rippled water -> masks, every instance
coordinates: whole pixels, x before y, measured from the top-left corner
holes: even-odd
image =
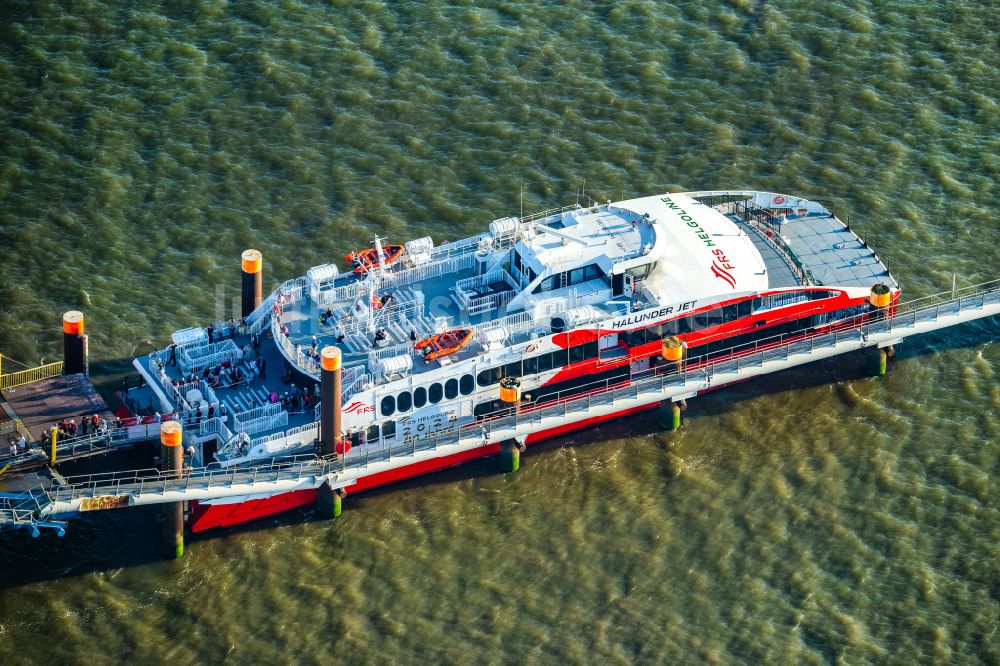
[[[382,235],[401,240],[429,233],[439,242],[477,233],[492,219],[526,209],[571,203],[584,182],[591,196],[630,196],[666,190],[752,187],[830,198],[836,211],[872,242],[910,296],[998,277],[1000,238],[995,202],[1000,165],[1000,13],[991,2],[577,2],[233,2],[200,0],[182,3],[8,2],[0,10],[0,351],[27,364],[58,357],[60,313],[77,306],[87,313],[94,370],[108,382],[173,330],[228,314],[238,293],[238,253],[250,245],[264,251],[268,287]],[[0,652],[4,664],[51,662],[327,662],[975,662],[1000,662],[998,333],[995,319],[905,343],[886,378],[864,378],[859,357],[826,362],[692,400],[682,432],[661,435],[650,416],[628,419],[530,451],[517,474],[501,477],[489,461],[350,500],[337,523],[308,522],[308,512],[194,540],[180,563],[158,560],[154,510],[75,521],[65,539],[0,536]],[[668,450],[686,462],[682,476],[672,477]]]

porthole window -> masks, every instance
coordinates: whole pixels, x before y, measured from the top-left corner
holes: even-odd
[[[390,416],[395,412],[396,406],[395,400],[394,396],[385,396],[381,402],[381,414],[386,417]]]
[[[401,413],[409,411],[412,405],[412,398],[410,392],[404,391],[397,395],[397,405],[398,409]]]
[[[445,397],[450,400],[456,398],[458,395],[458,381],[453,378],[447,380],[444,387]]]
[[[443,397],[443,389],[440,383],[433,383],[429,388],[429,399],[432,404],[436,404],[440,402]]]
[[[475,380],[472,374],[462,375],[460,382],[460,390],[463,395],[470,395],[475,389]]]
[[[413,395],[413,403],[415,409],[420,409],[426,404],[427,400],[427,392],[426,388],[422,387],[414,388]]]

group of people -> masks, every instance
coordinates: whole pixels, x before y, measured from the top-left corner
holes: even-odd
[[[298,385],[292,384],[290,390],[279,395],[273,392],[270,397],[271,402],[280,402],[282,408],[291,414],[304,412],[314,408],[319,398],[319,384],[315,385],[312,391],[305,389],[300,389]]]
[[[64,438],[73,438],[78,436],[82,437],[97,434],[106,434],[109,428],[107,421],[96,414],[89,417],[85,415],[81,418],[79,426],[74,419],[63,419],[57,426],[60,436]]]
[[[27,450],[27,440],[23,434],[18,433],[17,437],[12,436],[9,440],[9,445],[10,455],[15,458],[18,454],[23,453]]]
[[[237,384],[248,379],[247,375],[238,365],[227,367],[219,364],[212,368],[205,368],[200,376],[193,372],[186,376],[172,381],[173,385],[179,392],[189,388],[198,389],[203,383],[215,388]]]
[[[216,341],[225,339],[226,337],[233,338],[238,334],[243,335],[247,335],[247,324],[245,318],[236,318],[234,317],[222,323],[220,327],[216,330],[215,323],[211,324],[206,330],[208,338],[210,344]]]

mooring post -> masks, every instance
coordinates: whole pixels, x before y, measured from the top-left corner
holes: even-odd
[[[501,445],[499,457],[499,466],[501,471],[507,473],[516,472],[519,468],[521,451],[516,441],[512,440],[506,440]]]
[[[263,291],[262,272],[262,254],[258,250],[248,249],[242,253],[241,308],[241,317],[247,317],[261,304]]]
[[[168,421],[161,424],[160,430],[161,448],[161,469],[168,478],[181,475],[183,471],[183,427],[179,421]],[[172,559],[177,559],[183,556],[184,550],[184,514],[182,501],[163,503],[162,515],[163,519],[162,541],[165,556]]]
[[[342,499],[345,493],[340,489],[334,490],[328,481],[319,486],[317,497],[317,512],[321,518],[332,519],[338,518],[342,512]]]
[[[87,354],[88,348],[85,332],[84,316],[81,311],[67,311],[63,316],[64,348],[64,355],[63,374],[67,375],[72,374],[83,373],[87,372]]]
[[[50,456],[50,467],[55,468],[57,456],[57,440],[59,431],[57,427],[53,426],[51,430],[51,434],[50,443],[51,447]]]
[[[342,386],[342,354],[340,348],[333,346],[326,346],[321,351],[321,421],[320,425],[321,443],[321,455],[327,456],[343,452],[337,449],[341,435],[342,421]]]
[[[658,411],[658,420],[661,428],[668,431],[677,431],[681,426],[681,421],[682,403],[670,400],[661,401]]]

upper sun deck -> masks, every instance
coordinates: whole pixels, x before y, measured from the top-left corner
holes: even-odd
[[[281,352],[297,369],[315,378],[320,375],[315,350],[334,343],[344,351],[347,397],[353,380],[372,381],[439,368],[551,334],[554,316],[572,327],[646,309],[693,301],[704,305],[736,295],[809,285],[869,287],[877,281],[897,286],[874,252],[821,204],[783,195],[736,191],[658,195],[619,202],[554,210],[523,218],[502,218],[489,224],[489,232],[435,248],[429,237],[407,243],[396,259],[367,271],[342,272],[334,263],[314,268],[303,277],[285,284],[276,295],[272,331]],[[472,330],[471,341],[455,353],[428,363],[414,349],[414,341],[457,328]]]

